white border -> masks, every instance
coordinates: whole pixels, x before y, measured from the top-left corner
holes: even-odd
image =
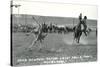
[[[1,8],[0,13],[0,67],[10,67],[10,8],[9,10],[10,4],[10,0],[1,0],[0,3],[0,10]],[[55,67],[55,66],[60,67],[99,67],[100,65],[100,58],[97,59],[99,59],[98,62],[91,62],[79,63],[75,63],[63,64],[59,64],[45,65],[40,65],[40,67],[52,67],[50,66]],[[99,8],[98,13],[100,10],[100,3],[99,5],[100,1],[100,0],[43,0],[41,1],[55,2],[59,2],[60,4],[60,2],[64,3],[62,2],[67,3],[72,3],[83,4],[98,5],[98,10]],[[99,28],[100,24],[99,22],[100,20],[100,16],[99,18],[100,14],[99,12],[98,14],[98,27],[99,31],[98,34],[100,33],[100,26]],[[99,34],[98,37],[98,51],[100,51],[100,44],[99,46],[100,41],[99,43],[100,38]],[[100,56],[100,52],[98,54],[99,58]],[[35,66],[34,67],[39,67],[39,65]],[[26,66],[28,67],[32,67],[34,66]],[[42,0],[38,0],[36,1],[40,1]]]

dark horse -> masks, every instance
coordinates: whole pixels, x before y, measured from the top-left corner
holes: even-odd
[[[81,35],[82,35],[82,24],[81,21],[78,25],[73,28],[74,32],[74,41],[75,39],[77,43],[79,43]]]

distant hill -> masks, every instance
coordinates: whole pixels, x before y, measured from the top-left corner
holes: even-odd
[[[78,18],[66,17],[58,17],[50,16],[46,16],[32,15],[28,15],[20,14],[22,15],[14,14],[13,15],[13,24],[19,23],[22,24],[35,24],[36,22],[31,18],[33,17],[37,19],[40,23],[44,23],[42,22],[48,23],[46,24],[52,23],[60,25],[65,25],[72,26],[77,24],[78,22]],[[97,27],[97,20],[89,19],[87,21],[88,26],[91,27]],[[74,25],[73,23],[74,21]]]

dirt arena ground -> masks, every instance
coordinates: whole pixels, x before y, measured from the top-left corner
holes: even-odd
[[[27,36],[25,35],[27,34],[21,33],[14,33],[13,36],[13,56],[14,64],[17,65],[28,65],[35,64],[35,65],[39,64],[43,64],[42,62],[44,61],[39,62],[41,61],[33,62],[35,61],[29,62],[18,62],[18,59],[30,59],[30,58],[34,59],[39,58],[54,57],[70,57],[77,56],[75,57],[82,56],[92,56],[88,58],[84,58],[83,60],[80,60],[80,58],[75,59],[77,60],[70,61],[73,59],[69,59],[71,60],[65,63],[76,62],[92,61],[96,61],[97,57],[97,48],[96,39],[94,35],[93,37],[94,33],[93,31],[88,37],[86,37],[83,35],[81,40],[80,43],[81,44],[77,44],[73,43],[72,44],[73,38],[72,34],[63,35],[61,34],[62,35],[56,34],[49,34],[42,44],[42,48],[40,51],[39,47],[39,43],[37,43],[37,46],[33,47],[34,48],[30,51],[31,50],[27,50],[27,49],[31,44],[34,39],[33,35]]]

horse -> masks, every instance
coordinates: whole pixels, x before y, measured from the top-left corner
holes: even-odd
[[[45,23],[41,24],[39,24],[37,20],[33,17],[33,18],[36,22],[38,25],[38,26],[36,31],[32,31],[32,32],[34,35],[35,39],[29,47],[31,50],[33,46],[36,46],[36,43],[39,42],[40,42],[40,47],[41,45],[41,44],[46,36],[47,36],[48,32],[48,30],[47,32],[48,28],[46,24]],[[40,48],[41,50],[41,47]]]
[[[82,26],[81,28],[82,23],[79,23],[78,25],[73,28],[74,32],[74,41],[75,39],[77,43],[79,43],[81,35],[82,35]]]

